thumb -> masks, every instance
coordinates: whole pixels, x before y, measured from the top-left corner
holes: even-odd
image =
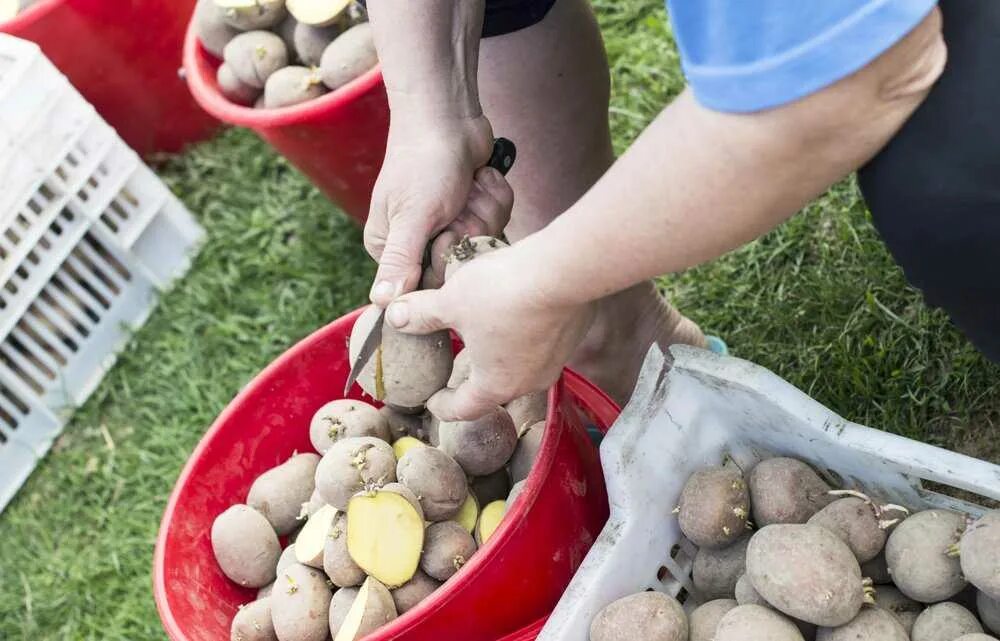
[[[445,306],[443,296],[439,290],[424,290],[411,293],[398,298],[389,305],[386,312],[386,320],[394,328],[406,334],[426,334],[448,328],[448,321],[444,313]]]
[[[370,295],[371,301],[380,307],[386,307],[394,298],[417,288],[422,272],[423,254],[429,238],[429,231],[417,217],[400,220],[391,225],[380,258],[375,280]]]
[[[469,378],[456,389],[450,389],[446,388],[433,395],[426,403],[427,409],[435,416],[442,420],[449,421],[465,421],[472,420],[482,417],[507,400],[478,385],[473,378]]]

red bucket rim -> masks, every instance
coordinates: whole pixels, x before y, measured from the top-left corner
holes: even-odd
[[[183,67],[189,89],[196,102],[211,115],[224,122],[257,130],[321,120],[344,105],[352,103],[382,83],[381,65],[377,65],[362,75],[343,86],[322,96],[297,105],[275,109],[259,109],[238,105],[225,98],[218,89],[213,73],[219,63],[215,57],[203,48],[195,33],[193,16],[188,24],[183,51]],[[55,3],[62,0],[47,0]]]
[[[159,527],[153,561],[153,584],[154,598],[162,624],[169,638],[175,641],[186,641],[188,637],[174,615],[167,598],[165,563],[167,531],[178,508],[181,493],[192,478],[194,467],[232,412],[273,373],[311,349],[312,345],[326,338],[327,333],[340,326],[353,323],[366,307],[362,307],[322,327],[292,346],[258,373],[226,406],[202,437],[189,457],[172,490]],[[512,518],[504,519],[484,547],[488,553],[474,556],[458,575],[449,580],[447,593],[459,592],[475,582],[475,577],[486,568],[486,563],[511,541],[510,533],[521,525],[523,515],[536,500],[542,483],[555,461],[555,452],[563,432],[559,431],[556,438],[545,438],[534,468],[528,478],[517,505],[511,512]],[[561,397],[564,388],[572,390],[578,395],[585,392],[590,402],[588,408],[609,428],[620,411],[616,404],[602,391],[583,377],[569,369],[565,369],[561,381],[550,390],[548,424],[558,409],[556,399]],[[395,621],[383,627],[398,633],[417,623],[420,618],[447,606],[446,594],[442,593],[438,598],[432,596]]]

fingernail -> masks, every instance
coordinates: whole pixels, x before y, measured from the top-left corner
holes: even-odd
[[[384,299],[392,298],[397,288],[389,281],[384,280],[377,283],[372,289],[370,297],[374,300],[386,300]]]
[[[388,307],[386,314],[386,318],[391,325],[396,328],[403,328],[409,321],[408,305],[404,302],[395,302]]]

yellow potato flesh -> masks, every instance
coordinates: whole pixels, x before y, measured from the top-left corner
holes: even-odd
[[[393,450],[397,460],[401,459],[406,453],[412,449],[425,446],[423,442],[416,438],[411,436],[404,436],[393,442]]]
[[[470,492],[457,515],[452,519],[457,522],[467,531],[471,534],[473,533],[479,516],[479,508],[478,503],[474,495]]]
[[[312,26],[327,26],[339,19],[350,5],[350,0],[287,0],[286,7],[295,19],[304,24]]]
[[[325,505],[316,512],[306,522],[296,539],[295,546],[295,558],[300,563],[316,567],[321,567],[326,536],[329,534],[332,524],[337,515],[337,511],[333,506]],[[316,566],[317,558],[320,565]]]
[[[423,519],[414,507],[402,496],[393,492],[375,491],[374,493],[357,495],[349,501],[347,513],[347,546],[349,555],[365,572],[390,588],[398,587],[411,579],[417,570],[423,545],[424,531]]]
[[[484,544],[493,534],[501,522],[503,518],[506,508],[506,503],[502,500],[498,500],[490,503],[483,509],[479,517],[478,536],[480,544]]]

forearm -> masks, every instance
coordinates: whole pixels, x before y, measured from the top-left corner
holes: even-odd
[[[393,118],[420,119],[446,118],[451,119],[475,118],[481,115],[477,79],[479,42],[483,22],[484,0],[369,0],[368,8]]]
[[[923,99],[943,65],[943,49],[938,32],[929,27],[927,34],[915,32],[870,66],[818,93],[785,107],[754,114],[724,114],[701,108],[687,92],[670,105],[582,199],[544,230],[525,240],[517,252],[524,268],[544,298],[569,304],[591,301],[657,275],[683,270],[718,256],[749,241],[779,224],[824,190],[872,157],[893,135]]]

